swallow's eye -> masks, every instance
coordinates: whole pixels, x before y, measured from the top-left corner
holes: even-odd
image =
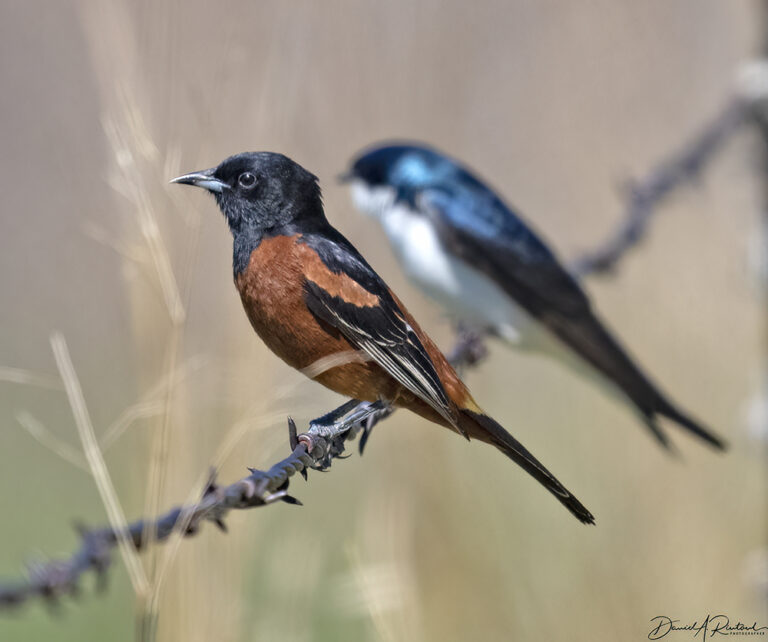
[[[238,182],[240,186],[246,189],[252,188],[256,183],[256,177],[253,173],[249,172],[243,172],[238,178]]]

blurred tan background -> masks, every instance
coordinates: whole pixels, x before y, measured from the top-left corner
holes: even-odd
[[[385,277],[442,346],[451,346],[450,323],[405,282],[378,229],[357,214],[334,177],[361,147],[383,138],[415,138],[430,142],[473,165],[543,232],[566,258],[601,242],[621,217],[620,181],[641,175],[699,130],[731,93],[738,66],[759,51],[759,3],[733,0],[407,2],[151,1],[25,3],[7,0],[0,5],[0,221],[0,423],[0,577],[18,577],[25,561],[68,552],[76,543],[71,522],[105,523],[106,517],[92,477],[83,471],[77,430],[50,351],[49,334],[58,329],[65,336],[120,499],[129,520],[187,499],[212,463],[223,462],[221,479],[229,482],[288,453],[286,414],[304,423],[342,401],[277,361],[250,330],[231,282],[231,238],[211,198],[168,184],[168,179],[244,150],[281,150],[320,176],[329,217]],[[768,625],[759,565],[766,543],[765,445],[749,437],[745,412],[762,379],[765,356],[763,298],[747,256],[759,229],[758,147],[745,134],[731,142],[701,182],[664,203],[647,242],[622,262],[618,275],[586,284],[605,317],[673,397],[731,440],[732,450],[721,457],[670,427],[681,457],[665,456],[630,412],[555,365],[494,346],[491,359],[467,378],[479,402],[530,447],[597,516],[597,527],[583,528],[531,480],[489,447],[467,443],[402,412],[376,429],[366,452],[291,486],[305,507],[278,506],[232,516],[229,536],[206,527],[199,537],[143,555],[151,590],[137,600],[119,557],[104,595],[94,595],[87,577],[81,604],[66,600],[59,618],[37,603],[0,618],[0,640],[131,640],[148,605],[157,604],[159,640],[646,640],[653,616],[666,615],[688,622],[719,612]],[[25,373],[37,373],[31,385],[13,382]]]

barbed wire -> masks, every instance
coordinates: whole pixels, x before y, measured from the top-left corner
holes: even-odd
[[[652,218],[661,202],[677,189],[698,179],[723,146],[744,123],[750,122],[750,102],[739,96],[728,101],[716,116],[702,128],[698,134],[675,154],[658,164],[642,179],[629,182],[625,189],[625,206],[620,223],[609,237],[598,247],[587,252],[572,262],[571,270],[578,277],[611,274],[629,250],[640,244],[646,236]]]
[[[174,507],[153,521],[139,520],[127,525],[123,534],[109,527],[89,529],[81,525],[77,527],[81,539],[79,548],[68,558],[29,565],[26,577],[18,581],[0,584],[0,608],[20,605],[35,596],[53,602],[65,594],[77,595],[80,577],[90,570],[96,575],[98,587],[102,587],[120,536],[125,534],[139,552],[148,546],[147,533],[153,533],[152,542],[164,542],[176,531],[186,538],[196,534],[204,522],[210,522],[226,532],[225,518],[230,511],[266,506],[281,501],[293,504],[302,503],[288,493],[290,477],[297,473],[305,475],[308,469],[327,470],[333,460],[343,455],[346,441],[355,438],[360,431],[369,430],[373,424],[392,413],[393,409],[380,402],[371,403],[352,400],[310,424],[306,433],[298,434],[294,420],[288,418],[290,454],[266,471],[251,469],[249,475],[227,486],[220,486],[212,473],[199,502],[191,505]]]
[[[227,486],[218,485],[215,472],[211,474],[199,501],[191,505],[174,507],[155,519],[141,519],[128,524],[122,533],[110,527],[90,529],[81,524],[76,526],[80,539],[80,546],[67,558],[29,564],[25,578],[9,582],[0,582],[0,610],[18,606],[37,596],[52,604],[65,595],[78,595],[80,578],[89,571],[95,573],[97,589],[103,589],[114,550],[123,536],[131,541],[137,551],[143,551],[150,543],[162,543],[175,533],[188,537],[195,535],[205,522],[210,522],[226,533],[225,519],[230,511],[266,506],[279,502],[301,505],[299,500],[288,494],[290,478],[298,472],[306,479],[308,469],[324,471],[330,468],[334,459],[344,458],[346,443],[360,435],[359,447],[361,455],[374,426],[394,413],[396,409],[383,401],[371,402],[350,400],[328,413],[310,422],[306,432],[298,434],[295,422],[288,416],[288,437],[291,453],[267,470],[250,469],[249,475]],[[449,353],[450,362],[458,369],[477,366],[487,354],[483,336],[464,328],[458,328],[456,345]]]

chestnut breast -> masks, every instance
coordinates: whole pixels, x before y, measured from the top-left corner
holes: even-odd
[[[403,392],[400,385],[381,368],[353,346],[338,330],[320,320],[307,308],[304,297],[304,283],[308,279],[316,283],[329,293],[360,305],[376,305],[379,299],[348,277],[331,273],[315,251],[299,240],[300,236],[279,236],[263,239],[251,255],[247,268],[235,276],[235,283],[247,315],[255,331],[271,350],[288,364],[335,391],[346,396],[372,401],[382,397],[394,402]]]

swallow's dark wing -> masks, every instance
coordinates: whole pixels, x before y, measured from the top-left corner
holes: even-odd
[[[493,192],[472,177],[467,177],[466,182],[422,191],[413,198],[413,205],[432,219],[447,250],[490,278],[530,314],[548,328],[552,333],[621,389],[639,409],[656,438],[667,447],[668,441],[655,420],[656,413],[667,416],[716,447],[723,448],[723,443],[719,438],[677,409],[635,363],[624,348],[595,314],[585,293],[553,253],[522,220],[517,217]]]
[[[579,285],[551,251],[526,224],[521,220],[488,188],[459,186],[449,189],[430,189],[421,191],[415,198],[415,205],[432,218],[447,249],[495,281],[534,316],[540,318],[550,312],[571,315],[589,312],[589,301]]]
[[[621,387],[639,392],[639,388],[648,388],[650,384],[616,340],[611,336],[593,312],[586,294],[553,254],[523,222],[492,194],[450,194],[444,191],[432,190],[423,192],[418,200],[419,204],[432,218],[447,249],[494,281],[514,300],[564,342]]]
[[[305,282],[305,300],[308,307],[316,316],[338,330],[355,346],[366,353],[404,387],[429,404],[451,424],[457,426],[456,414],[431,360],[422,343],[382,280],[348,241],[334,230],[331,238],[330,230],[322,235],[305,235],[302,240],[315,250],[335,280],[334,287],[324,287],[309,275]]]

